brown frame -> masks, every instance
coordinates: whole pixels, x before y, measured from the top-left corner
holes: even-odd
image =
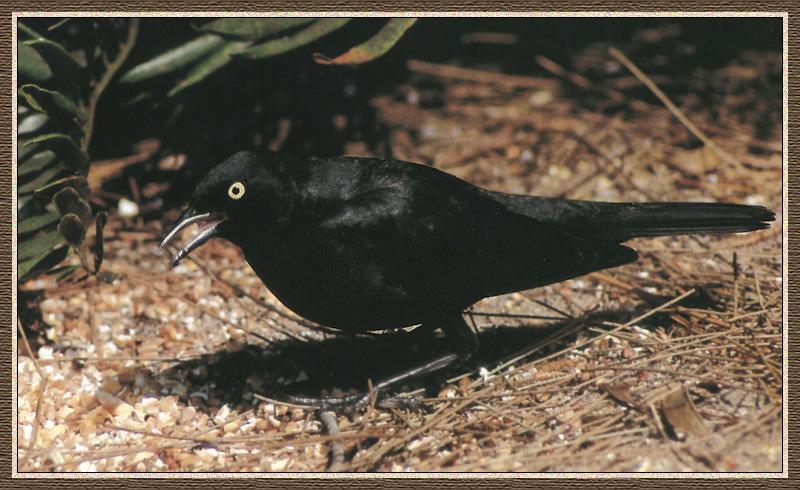
[[[12,416],[11,409],[12,343],[16,322],[12,317],[12,234],[11,183],[12,155],[11,123],[13,96],[11,73],[13,12],[58,11],[116,11],[121,13],[163,11],[164,3],[150,0],[126,4],[111,8],[105,2],[81,0],[73,3],[30,1],[17,1],[2,9],[0,36],[2,67],[0,77],[4,86],[9,88],[2,101],[3,149],[0,170],[0,249],[3,259],[0,263],[0,317],[8,332],[0,346],[0,433],[4,442],[0,448],[0,463],[3,469],[0,489],[22,487],[50,487],[52,482],[29,479],[11,479],[12,448],[11,439]],[[373,5],[363,2],[327,2],[323,3],[278,1],[266,3],[254,2],[239,3],[234,1],[197,3],[181,0],[170,5],[170,10],[178,12],[217,11],[368,11],[374,9],[382,11],[412,11],[423,8],[427,11],[595,11],[630,10],[631,5],[620,1],[598,4],[586,2],[473,2],[465,0],[458,2],[431,1],[423,7],[414,2],[405,1]],[[787,12],[788,46],[788,89],[797,89],[797,51],[800,47],[792,34],[796,34],[798,9],[789,2],[767,2],[752,4],[745,1],[704,3],[692,1],[674,0],[669,2],[659,1],[646,6],[635,3],[636,11],[736,11]],[[289,481],[285,479],[235,479],[227,483],[235,487],[250,488],[268,486],[278,488],[288,487],[351,486],[397,486],[409,483],[421,487],[444,489],[463,484],[457,480],[438,478],[403,481],[384,474],[354,480],[338,478],[318,478]],[[701,487],[720,484],[740,488],[789,487],[797,472],[797,449],[790,443],[797,429],[797,386],[786,383],[789,404],[783,413],[788,420],[788,479],[767,479],[741,478],[734,480],[722,477],[692,479],[692,483]],[[787,218],[785,233],[788,244],[788,260],[783,265],[788,271],[788,302],[785,309],[788,327],[798,316],[794,289],[798,284],[792,265],[797,252],[788,224],[798,219],[792,210],[797,198],[797,167],[789,166],[786,172],[788,178],[784,183],[784,192],[789,204],[784,213]],[[75,479],[58,483],[70,487],[126,487],[134,484],[126,479],[99,480]],[[543,487],[597,487],[606,484],[605,479],[581,480],[546,480],[534,483]],[[528,479],[514,478],[505,479],[483,478],[476,474],[481,484],[491,488],[516,488],[532,484]],[[798,333],[788,329],[788,367],[790,379],[799,360],[797,353]],[[640,488],[661,485],[660,481],[623,478],[612,483],[621,488]],[[219,484],[214,479],[177,479],[176,483],[186,488]],[[800,104],[795,94],[788,98],[788,115]],[[786,152],[789,162],[800,156],[790,144]],[[797,119],[789,119],[788,132],[797,127]],[[177,478],[170,477],[157,480],[166,483]]]

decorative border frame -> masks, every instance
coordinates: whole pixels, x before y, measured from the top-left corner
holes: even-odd
[[[653,9],[680,8],[680,11],[655,10],[615,11],[602,9],[626,8],[624,3],[607,5],[571,3],[566,5],[549,2],[537,5],[520,5],[510,2],[486,5],[467,1],[456,3],[436,2],[428,5],[429,10],[423,12],[403,10],[414,6],[398,3],[396,11],[385,10],[385,5],[376,6],[382,11],[369,11],[370,5],[333,2],[326,5],[304,5],[299,2],[275,2],[269,5],[227,2],[198,4],[183,0],[170,6],[172,11],[151,10],[163,8],[163,4],[151,1],[125,5],[126,10],[115,10],[102,2],[86,1],[69,5],[70,11],[53,11],[54,5],[36,2],[17,2],[0,17],[1,83],[10,90],[0,106],[3,118],[2,162],[0,173],[0,251],[4,258],[0,263],[0,325],[10,327],[0,344],[0,434],[5,444],[0,445],[0,464],[4,470],[0,490],[24,483],[28,486],[49,485],[47,481],[32,481],[59,478],[81,480],[61,482],[66,485],[84,487],[101,483],[85,481],[110,478],[101,484],[120,488],[130,486],[130,479],[168,479],[171,484],[184,479],[187,489],[200,485],[215,485],[204,480],[234,479],[233,485],[252,487],[268,484],[283,488],[290,484],[298,484],[304,487],[326,484],[333,486],[401,483],[400,479],[416,479],[415,486],[442,488],[459,485],[459,479],[478,479],[492,487],[513,487],[533,478],[558,481],[541,481],[536,484],[565,486],[565,479],[582,479],[570,482],[568,486],[603,485],[603,480],[620,478],[613,485],[628,487],[649,487],[652,478],[704,479],[697,484],[705,486],[718,479],[726,479],[725,484],[746,488],[765,485],[789,487],[797,452],[788,444],[796,428],[796,406],[790,403],[797,390],[789,382],[792,367],[798,361],[796,353],[797,335],[789,335],[790,320],[796,318],[793,298],[798,279],[792,278],[791,247],[789,223],[797,219],[789,206],[797,197],[796,186],[790,185],[796,174],[788,163],[797,154],[789,145],[789,114],[794,105],[789,97],[790,80],[796,80],[796,71],[789,63],[796,55],[796,45],[790,47],[789,36],[798,26],[790,2],[759,3],[760,11],[751,10],[754,4],[731,2],[704,5],[693,2],[658,2]],[[15,91],[16,87],[16,19],[27,16],[121,16],[164,17],[179,16],[271,16],[287,15],[330,16],[394,16],[523,17],[534,16],[607,17],[664,16],[705,17],[709,16],[776,17],[783,18],[783,263],[783,367],[784,373],[783,410],[783,471],[779,473],[416,473],[411,474],[246,473],[93,473],[18,473],[16,462],[16,356],[17,350],[16,317],[16,151],[15,143],[16,119]],[[480,11],[481,6],[495,10],[491,12]],[[255,477],[270,480],[256,482]]]

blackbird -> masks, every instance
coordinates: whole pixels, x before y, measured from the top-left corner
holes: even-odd
[[[196,187],[189,205],[160,244],[164,248],[186,227],[197,222],[202,229],[173,257],[173,266],[211,238],[222,237],[239,246],[252,269],[283,304],[308,320],[349,333],[420,325],[433,329],[439,328],[460,347],[474,352],[473,333],[462,318],[462,311],[482,298],[534,288],[637,260],[637,251],[620,244],[632,238],[701,233],[738,233],[768,228],[775,214],[763,206],[714,203],[610,203],[508,194],[480,188],[430,166],[395,160],[348,157],[320,158],[295,158],[272,153],[239,152],[213,168]]]

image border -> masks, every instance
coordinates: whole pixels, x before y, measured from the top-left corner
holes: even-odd
[[[12,479],[46,479],[53,478],[86,479],[110,478],[165,479],[187,478],[196,479],[248,479],[257,478],[280,479],[318,479],[337,480],[348,479],[387,479],[432,478],[450,480],[468,478],[491,479],[497,482],[516,479],[638,479],[666,478],[741,479],[780,478],[785,479],[790,476],[790,421],[796,409],[790,405],[790,365],[796,365],[796,356],[789,356],[792,339],[789,335],[789,319],[794,317],[790,293],[794,280],[790,277],[789,204],[792,200],[789,162],[793,155],[789,143],[789,70],[790,50],[789,44],[790,16],[786,6],[770,11],[717,11],[713,10],[673,12],[619,11],[528,11],[524,10],[483,12],[477,9],[456,12],[434,9],[425,12],[407,11],[362,12],[350,10],[320,11],[287,11],[270,8],[259,11],[238,11],[232,4],[223,11],[38,11],[22,5],[16,6],[4,20],[10,28],[3,28],[3,78],[8,77],[9,95],[2,107],[8,127],[3,145],[4,162],[0,176],[3,183],[0,199],[2,203],[2,238],[3,256],[11,259],[2,263],[0,288],[3,293],[2,316],[10,327],[8,336],[1,341],[3,360],[0,384],[3,396],[0,418],[4,439],[9,441],[7,458],[5,448],[0,459]],[[124,17],[164,17],[183,16],[339,16],[496,17],[560,16],[581,17],[635,17],[639,16],[688,17],[730,16],[745,17],[781,17],[783,21],[783,169],[782,179],[783,227],[782,233],[783,317],[783,458],[782,471],[778,473],[544,473],[233,473],[23,473],[17,472],[16,375],[17,362],[16,285],[16,108],[15,100],[16,84],[16,23],[18,18],[30,17],[95,16]],[[103,8],[98,1],[94,8]],[[296,10],[298,3],[291,3]]]

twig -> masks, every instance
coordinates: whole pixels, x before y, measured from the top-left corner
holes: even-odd
[[[100,97],[116,73],[125,61],[130,53],[135,43],[138,34],[139,24],[139,19],[130,19],[127,39],[120,45],[117,57],[108,65],[106,70],[93,88],[86,109],[86,122],[84,128],[84,134],[81,144],[81,148],[84,152],[88,151],[93,131],[96,108]]]
[[[542,55],[534,55],[534,61],[547,71],[555,75],[566,79],[577,86],[587,90],[592,89],[592,83],[586,78],[579,74],[567,70],[557,63]],[[616,101],[621,101],[622,99],[614,97],[618,100]],[[614,93],[621,95],[617,92]]]
[[[195,442],[196,443],[208,443],[209,441],[201,439],[195,436],[183,436],[167,434],[140,429],[111,424],[106,423],[103,427],[112,430],[127,432],[140,435],[158,438],[170,439],[174,440]]]
[[[344,449],[341,440],[337,439],[330,439],[330,451],[329,462],[326,471],[337,472],[344,470]],[[317,415],[327,434],[334,437],[338,436],[341,432],[337,422],[335,412],[327,410],[320,410]]]
[[[290,133],[292,125],[292,120],[288,118],[281,118],[278,122],[278,128],[277,133],[274,137],[269,143],[269,147],[271,151],[276,152],[280,150],[287,139]]]
[[[556,307],[551,305],[544,301],[534,299],[532,301],[550,310],[560,314],[565,318],[570,319],[574,319],[574,316]]]
[[[69,17],[62,19],[51,25],[47,27],[47,31],[52,31],[60,27],[73,19]]]
[[[600,87],[594,84],[587,78],[577,73],[568,70],[547,57],[540,55],[536,55],[533,60],[543,68],[556,76],[564,78],[575,85],[585,90],[597,92],[606,96],[618,103],[630,103],[635,109],[644,111],[650,108],[649,104],[635,99],[630,99],[620,91],[604,87]]]
[[[468,81],[497,84],[506,86],[538,89],[549,88],[554,84],[550,79],[511,75],[487,71],[471,69],[447,65],[431,63],[412,59],[407,62],[408,69],[415,72],[424,74]]]
[[[461,35],[460,42],[465,44],[474,43],[478,43],[502,45],[513,45],[517,43],[518,39],[516,35],[510,33],[498,32],[482,32],[469,32]]]
[[[33,363],[36,370],[40,377],[40,385],[35,412],[35,421],[28,446],[29,451],[33,449],[38,435],[38,430],[40,423],[41,410],[42,402],[48,379],[42,371],[37,360],[32,351],[32,349],[27,338],[27,334],[21,319],[18,318],[18,325],[21,332],[22,339],[27,352]]]
[[[691,289],[677,297],[660,305],[637,317],[625,323],[624,326],[626,328],[631,326],[674,304],[677,303],[691,295],[697,291],[695,289]]]
[[[487,388],[473,394],[461,403],[451,407],[450,403],[445,403],[442,407],[429,418],[427,422],[415,430],[411,431],[403,437],[386,443],[374,452],[368,460],[362,465],[367,469],[374,469],[375,467],[385,455],[404,446],[411,440],[421,434],[431,429],[449,417],[455,414],[467,406],[473,403],[479,396],[493,388]]]
[[[468,310],[466,313],[473,316],[484,317],[511,318],[541,320],[563,320],[563,317],[559,316],[560,317],[538,315],[520,314],[510,313],[494,312],[480,311]]]
[[[739,270],[737,254],[735,251],[733,254],[733,276],[734,280],[733,299],[733,310],[734,316],[738,316],[739,310],[738,298],[739,296]]]
[[[522,350],[508,357],[489,372],[494,374],[516,363],[549,345],[574,333],[583,328],[585,322],[580,319],[575,319],[564,330],[556,332],[552,335],[528,348]],[[609,334],[625,329],[646,318],[682,300],[696,291],[692,289],[679,296],[657,307],[650,310],[646,313],[637,317],[623,325],[619,325],[608,333]],[[559,352],[554,353],[537,360],[539,362],[552,358],[561,354],[566,351],[576,350],[594,341],[594,339],[589,339],[576,345],[570,346]],[[462,374],[459,378],[467,376]]]
[[[108,357],[96,356],[70,356],[54,359],[40,360],[40,364],[55,364],[77,362],[96,362],[100,363],[113,362],[127,362],[131,361],[144,363],[151,362],[169,362],[173,363],[191,361],[203,358],[203,354],[197,354],[195,355],[188,355],[180,357],[150,357],[128,356],[112,356]]]
[[[633,73],[644,85],[648,87],[686,128],[726,162],[734,165],[740,169],[744,166],[739,161],[721,148],[693,123],[688,118],[658,87],[649,77],[645,74],[628,58],[618,49],[611,47],[608,52]]]

